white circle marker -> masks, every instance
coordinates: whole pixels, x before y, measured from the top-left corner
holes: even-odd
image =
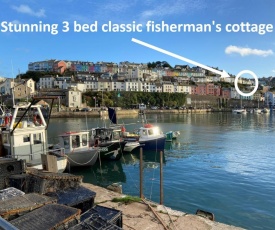
[[[240,72],[239,72],[235,78],[235,88],[238,93],[243,96],[251,96],[257,91],[258,87],[258,78],[255,73],[249,70],[244,70]],[[249,93],[244,93],[241,91],[240,90],[238,86],[238,80],[240,76],[241,78],[241,75],[246,74],[244,73],[249,74],[254,77],[255,81],[255,85],[253,91]]]

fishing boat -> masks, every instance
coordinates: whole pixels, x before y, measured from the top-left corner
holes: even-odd
[[[173,131],[169,131],[165,133],[166,137],[166,141],[169,142],[171,142],[173,139]]]
[[[108,128],[107,126],[106,128],[106,123],[103,127],[99,127],[91,129],[90,145],[98,148],[99,150],[99,160],[119,160],[121,157],[123,152],[124,142],[121,137],[122,136],[120,127],[118,126],[117,125],[117,120],[115,110],[116,109],[108,108],[108,113],[109,119],[111,123]]]
[[[180,131],[173,131],[173,134],[172,139],[177,139],[179,137],[180,133]]]
[[[64,154],[67,156],[68,160],[68,167],[66,168],[85,166],[90,166],[94,165],[98,158],[99,151],[99,147],[91,146],[89,142],[89,131],[77,131],[75,132],[66,132],[59,135],[59,142],[58,144],[53,146],[53,148],[50,152],[53,154],[60,154],[60,149],[64,149]]]
[[[144,124],[143,126],[136,130],[132,133],[130,133],[124,137],[124,142],[138,141],[141,147],[145,150],[164,150],[166,135],[161,132],[158,126],[155,126],[151,124]]]
[[[124,145],[123,152],[126,153],[130,153],[136,149],[140,147],[141,147],[141,145],[138,140],[134,141],[130,141],[124,140]]]
[[[147,122],[145,114],[142,114],[141,117],[143,126],[138,129],[135,130],[131,133],[126,133],[124,136],[124,140],[125,142],[138,141],[141,147],[145,150],[164,150],[166,138],[166,134],[163,134],[163,133],[158,126],[150,124]]]
[[[166,135],[161,132],[158,126],[155,126],[151,124],[145,124],[144,126],[140,127],[138,131],[139,135],[139,142],[143,147],[144,150],[164,150]]]
[[[177,139],[177,138],[180,134],[180,132],[178,131],[169,131],[165,133],[166,137],[166,141],[169,142],[173,141],[173,140]]]
[[[90,141],[92,145],[99,148],[100,154],[99,156],[100,160],[119,160],[124,152],[127,153],[139,147],[140,145],[138,141],[125,141],[123,137],[126,131],[124,125],[117,124],[117,120],[116,113],[115,109],[108,107],[108,115],[110,123],[109,127],[104,126],[104,127],[93,128],[91,131],[91,137]]]
[[[100,160],[118,160],[121,158],[124,146],[124,142],[122,138],[121,137],[121,129],[118,127],[110,127],[108,128],[104,127],[100,127],[98,128],[93,128],[91,131],[90,145],[98,148],[99,152],[99,156]]]
[[[30,167],[40,169],[45,169],[45,162],[40,159],[47,159],[49,158],[56,159],[56,167],[55,167],[58,172],[62,172],[65,170],[67,163],[67,158],[61,155],[57,156],[53,156],[48,152],[47,129],[49,122],[48,118],[48,124],[45,120],[41,111],[41,105],[35,105],[41,98],[34,98],[31,103],[23,105],[15,105],[14,110],[12,115],[7,113],[4,118],[4,124],[2,124],[0,134],[1,146],[0,146],[2,154],[1,155],[5,157],[18,159],[19,160],[25,160],[27,167]],[[49,98],[47,99],[52,99],[52,103],[55,98]]]

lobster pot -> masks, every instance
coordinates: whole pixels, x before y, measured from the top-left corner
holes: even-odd
[[[36,170],[29,172],[29,176],[27,182],[28,192],[35,192],[40,194],[44,194],[52,192],[56,192],[60,190],[65,190],[71,188],[75,188],[79,187],[82,181],[83,177],[84,176],[76,176],[71,174],[63,173],[57,173],[45,172],[37,170]]]
[[[27,184],[28,180],[28,174],[16,174],[18,175],[13,175],[9,177],[9,186],[13,187],[24,192],[28,192]]]
[[[123,229],[119,227],[110,223],[105,219],[103,218],[98,214],[94,213],[89,217],[75,226],[69,229],[71,230],[75,230],[92,229],[109,230],[121,230]]]
[[[0,191],[0,201],[3,200],[7,200],[14,197],[19,196],[25,195],[25,193],[20,190],[13,187],[11,187],[1,190]]]
[[[80,214],[80,210],[70,207],[62,205],[56,204],[49,204],[44,206],[22,216],[14,220],[10,221],[11,224],[21,230],[37,230],[41,229],[46,230],[59,230],[68,229],[74,226],[79,223]]]
[[[0,158],[0,189],[3,189],[9,187],[9,177],[12,175],[17,174],[21,174],[25,172],[26,170],[26,164],[24,160],[20,160],[9,158]]]
[[[24,214],[40,207],[46,204],[55,203],[56,203],[56,199],[52,197],[49,197],[35,193],[29,193],[31,194],[27,194],[20,196],[12,197],[12,198],[0,201],[0,216],[5,219],[9,220],[14,219],[19,215],[23,215]]]
[[[122,228],[123,224],[122,217],[122,212],[118,210],[102,206],[98,205],[95,206],[81,215],[80,220],[83,221],[86,219],[87,219],[94,214],[96,214],[100,215],[103,219],[107,220],[107,222]]]
[[[63,191],[59,191],[54,193],[49,193],[46,195],[57,198],[56,199],[58,204],[62,204],[77,208],[84,212],[88,210],[93,207],[96,194],[96,193],[82,186],[80,186],[80,187],[72,189],[68,189]]]

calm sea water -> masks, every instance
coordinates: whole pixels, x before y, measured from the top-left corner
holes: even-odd
[[[159,125],[164,132],[171,130],[182,132],[180,137],[171,143],[167,143],[164,153],[165,157],[163,170],[164,182],[164,204],[174,209],[193,214],[199,209],[205,210],[214,213],[216,221],[251,229],[274,229],[275,223],[275,175],[274,171],[275,165],[275,115],[258,115],[254,114],[236,115],[229,113],[214,113],[210,114],[191,114],[181,115],[161,114],[147,115],[147,119],[151,123]],[[103,162],[92,167],[72,169],[72,173],[84,176],[84,182],[105,186],[117,182],[121,183],[125,194],[139,196],[139,157],[138,153],[125,155],[120,161],[112,162]],[[144,176],[144,193],[146,197],[159,203],[159,153],[151,152],[145,154],[143,170]],[[75,119],[52,119],[48,132],[49,138],[56,136],[61,132],[90,128],[103,125],[102,120],[93,118],[79,118]],[[140,117],[135,118],[124,118],[119,121],[126,124],[126,130],[132,130],[140,126]]]

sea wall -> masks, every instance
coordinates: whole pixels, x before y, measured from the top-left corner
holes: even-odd
[[[123,229],[127,230],[140,229],[148,229],[153,230],[170,229],[187,230],[185,229],[210,230],[241,230],[242,228],[224,224],[214,221],[207,219],[207,218],[174,210],[166,206],[157,204],[153,202],[147,200],[143,200],[139,202],[128,203],[122,202],[113,202],[113,198],[121,198],[126,196],[95,185],[86,183],[83,183],[83,186],[96,192],[95,203],[106,207],[116,209],[122,211],[123,223]]]
[[[173,114],[178,114],[199,113],[220,112],[230,112],[233,110],[231,109],[166,109],[162,110],[158,109],[160,110],[144,110],[145,114],[157,114],[161,113],[166,114],[164,113]],[[88,117],[95,117],[108,116],[108,115],[107,111],[102,111],[97,111],[81,112],[63,111],[59,112],[53,111],[51,115],[52,118],[67,118]],[[129,109],[125,110],[120,110],[116,111],[117,116],[121,118],[124,117],[134,117],[138,116],[141,111],[134,109]]]

